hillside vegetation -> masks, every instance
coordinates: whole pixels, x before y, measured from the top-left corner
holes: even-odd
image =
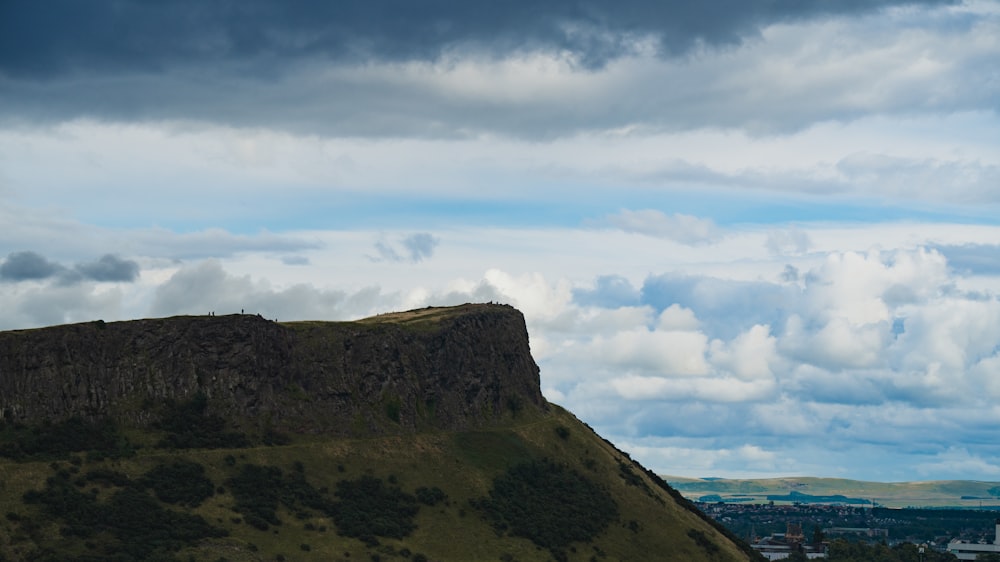
[[[185,381],[183,391],[164,398],[158,389],[104,395],[104,415],[77,415],[79,399],[0,394],[0,511],[0,560],[395,561],[577,561],[634,560],[729,561],[755,559],[749,548],[696,510],[676,492],[563,409],[538,399],[537,368],[526,353],[526,336],[490,333],[491,328],[511,331],[520,315],[508,307],[472,306],[379,316],[355,323],[294,323],[270,326],[259,319],[164,319],[170,337],[159,338],[154,321],[30,334],[0,335],[0,345],[16,345],[26,357],[33,345],[42,358],[31,368],[53,378],[42,389],[69,383],[83,389],[72,365],[60,364],[58,357],[83,356],[94,388],[111,388],[101,366],[126,366],[154,381]],[[221,393],[215,372],[231,383],[249,380],[272,393],[262,407],[251,396],[232,398]],[[64,409],[66,416],[38,423],[24,404]],[[114,334],[98,344],[99,354],[74,348],[92,330]],[[354,401],[315,424],[305,415],[336,407],[349,398]],[[252,335],[250,348],[234,352],[225,339],[246,337]],[[231,407],[241,399],[257,407],[241,413]],[[256,365],[268,369],[268,377],[241,370]],[[328,389],[331,383],[352,391],[348,398]],[[449,352],[458,367],[442,373]],[[255,357],[253,347],[281,353]],[[197,338],[175,340],[180,328]],[[283,370],[273,357],[285,357],[289,362]],[[132,355],[115,355],[120,344]]]
[[[6,560],[318,560],[746,560],[749,556],[637,465],[565,411],[553,406],[549,413],[525,419],[511,418],[506,427],[464,432],[438,432],[359,439],[291,436],[283,444],[227,448],[166,449],[155,446],[171,435],[164,431],[128,432],[129,454],[109,457],[107,451],[74,451],[72,446],[34,449],[20,460],[0,460],[0,503],[6,510],[0,524],[0,552]],[[9,444],[16,431],[6,428]]]

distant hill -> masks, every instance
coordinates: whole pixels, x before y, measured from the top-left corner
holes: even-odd
[[[272,322],[254,315],[180,317],[109,323],[98,322],[0,333],[0,560],[450,561],[645,560],[736,561],[759,559],[747,545],[699,512],[682,496],[563,409],[543,400],[522,314],[509,306],[467,305],[382,315],[355,322]]]
[[[886,507],[933,507],[1000,508],[1000,482],[970,481],[961,480],[884,483],[831,478],[793,477],[766,479],[749,479],[691,478],[663,476],[671,485],[689,499],[705,501],[721,501],[793,503],[836,503],[852,505],[878,505]]]

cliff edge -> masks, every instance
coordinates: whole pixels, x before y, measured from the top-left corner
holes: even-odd
[[[539,387],[539,369],[531,357],[524,318],[518,310],[506,305],[471,304],[381,315],[354,322],[273,322],[257,315],[189,316],[105,323],[101,321],[28,330],[0,332],[0,421],[30,424],[79,417],[92,420],[106,419],[137,428],[156,424],[160,405],[205,396],[210,413],[222,417],[231,427],[245,431],[272,430],[350,435],[406,433],[426,429],[468,429],[492,425],[510,417],[548,409]]]

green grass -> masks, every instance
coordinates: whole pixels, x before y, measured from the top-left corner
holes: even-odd
[[[135,480],[164,463],[187,462],[204,466],[204,476],[222,488],[249,465],[277,467],[286,476],[300,471],[310,487],[336,502],[337,484],[372,477],[413,496],[421,487],[440,489],[447,498],[433,505],[419,504],[413,531],[403,538],[378,537],[377,546],[358,539],[339,535],[333,519],[323,511],[278,503],[275,514],[282,523],[261,531],[247,524],[233,509],[236,502],[231,489],[211,495],[194,508],[162,504],[166,508],[199,515],[212,525],[227,530],[230,536],[206,539],[175,553],[176,560],[219,560],[275,560],[280,554],[287,560],[371,560],[374,554],[385,560],[404,560],[400,553],[422,554],[429,560],[498,560],[541,561],[553,559],[553,553],[526,538],[499,536],[486,515],[474,508],[471,500],[487,497],[497,477],[518,463],[546,458],[606,490],[617,506],[618,514],[593,541],[571,543],[562,551],[572,561],[649,559],[649,552],[661,553],[664,560],[746,560],[746,556],[704,520],[678,505],[637,468],[633,471],[647,489],[626,482],[619,465],[630,461],[564,410],[554,406],[550,413],[491,430],[468,432],[438,432],[359,439],[335,439],[319,436],[295,436],[288,445],[234,449],[195,449],[173,452],[143,448],[132,458],[79,463],[78,474],[98,469],[116,470]],[[41,489],[53,470],[48,462],[0,461],[0,505],[22,517],[44,520],[37,505],[24,505],[20,499],[27,490]],[[10,559],[23,558],[34,546],[19,522],[1,518],[0,523],[0,552]],[[59,538],[59,522],[47,520],[35,534],[42,542]],[[116,488],[96,484],[99,501],[108,501]],[[60,461],[59,468],[67,469],[73,465]],[[706,540],[718,549],[705,549]]]

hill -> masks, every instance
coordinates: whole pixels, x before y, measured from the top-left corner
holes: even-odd
[[[665,476],[670,485],[690,499],[706,501],[732,501],[758,503],[773,501],[777,503],[834,503],[850,505],[877,505],[887,507],[929,507],[1000,508],[1000,482],[950,480],[946,481],[924,481],[885,483],[833,478],[793,477],[766,479],[732,479],[710,478],[701,479]]]
[[[717,561],[755,559],[748,547],[702,514],[664,482],[597,435],[567,411],[542,399],[522,314],[504,305],[467,305],[382,315],[355,322],[272,322],[253,315],[182,317],[110,323],[99,322],[0,333],[0,553],[4,560],[502,560],[654,560]]]

